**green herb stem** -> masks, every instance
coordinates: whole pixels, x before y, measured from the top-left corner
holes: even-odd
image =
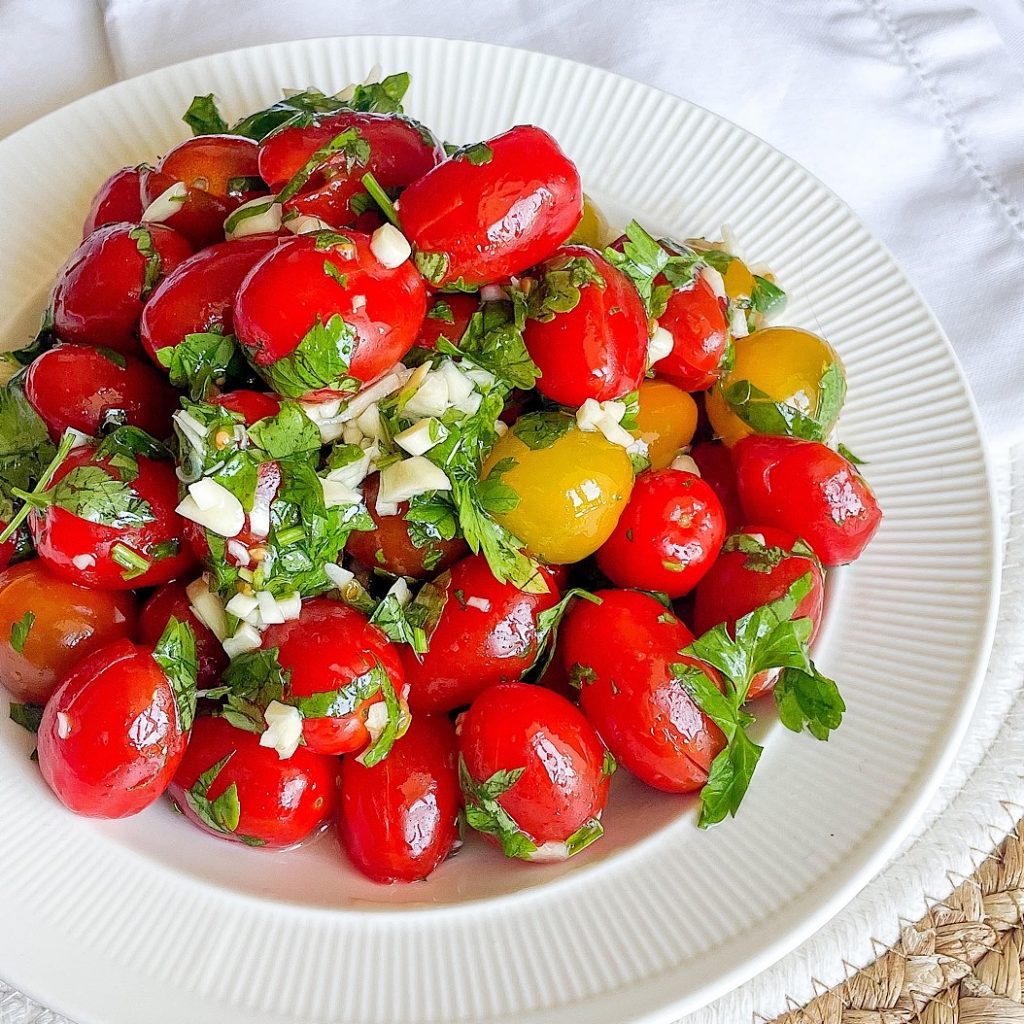
[[[362,176],[361,180],[367,191],[393,226],[402,229],[398,213],[391,199],[372,173],[368,172]]]
[[[76,438],[75,434],[65,434],[61,441],[53,458],[40,477],[37,483],[31,492],[15,492],[24,499],[24,503],[18,511],[0,534],[0,544],[4,543],[12,537],[28,516],[33,506],[39,503],[34,499],[44,491],[52,480],[58,469],[73,448]]]

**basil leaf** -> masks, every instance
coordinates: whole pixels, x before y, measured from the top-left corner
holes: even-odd
[[[340,314],[333,314],[324,325],[318,314],[313,326],[291,353],[268,365],[254,367],[276,392],[286,397],[298,398],[313,391],[328,388],[339,390],[357,390],[362,384],[347,376],[355,344],[355,329],[345,321]]]
[[[172,616],[151,655],[164,673],[170,685],[177,706],[180,730],[185,733],[190,730],[195,716],[197,697],[197,681],[198,667],[194,634],[191,627],[185,622],[180,622]]]
[[[229,389],[243,382],[247,375],[247,365],[234,336],[211,331],[185,335],[179,343],[159,349],[156,354],[158,362],[168,370],[170,383],[177,388],[187,390],[191,398],[198,400],[204,399],[214,386]]]
[[[378,83],[358,85],[352,97],[348,102],[352,109],[364,112],[403,113],[402,101],[410,85],[410,75],[406,71],[388,76]]]
[[[558,412],[536,412],[520,417],[511,428],[511,433],[531,450],[541,450],[549,448],[577,426],[572,416]]]
[[[182,118],[192,131],[193,136],[227,133],[228,125],[220,113],[213,93],[202,96],[195,96]]]
[[[346,172],[351,174],[355,166],[365,166],[370,156],[370,144],[357,128],[348,128],[335,136],[316,150],[311,155],[279,192],[276,198],[277,204],[283,204],[299,193],[313,175],[327,162],[337,163],[337,157],[343,156]]]
[[[466,823],[478,831],[497,838],[506,857],[527,859],[538,847],[498,802],[499,797],[510,790],[519,780],[526,768],[498,771],[483,783],[477,783],[470,774],[462,754],[459,755],[459,781],[465,800]]]
[[[24,645],[36,618],[35,614],[31,611],[26,611],[22,617],[11,625],[9,639],[10,645],[13,650],[20,654],[24,654]]]

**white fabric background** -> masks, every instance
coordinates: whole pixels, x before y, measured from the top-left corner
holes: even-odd
[[[784,1009],[787,996],[800,1001],[873,955],[873,940],[892,941],[900,918],[912,919],[973,867],[1024,808],[1024,706],[1017,706],[1024,660],[1024,523],[1014,514],[1024,509],[1024,418],[1019,413],[1024,370],[1024,11],[1021,0],[592,0],[208,0],[0,0],[0,136],[103,84],[189,58],[257,43],[324,35],[383,33],[475,39],[544,51],[608,68],[697,102],[751,130],[799,161],[844,198],[898,258],[943,323],[971,379],[997,466],[1007,547],[999,634],[983,698],[957,764],[918,830],[916,839],[850,907],[804,947],[716,1006],[688,1018],[687,1024],[734,1024]],[[0,985],[0,1024],[24,1024],[40,1012]]]

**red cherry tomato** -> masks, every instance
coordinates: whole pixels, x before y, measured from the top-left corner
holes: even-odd
[[[362,873],[376,882],[415,881],[426,878],[456,847],[459,840],[458,817],[461,801],[457,770],[457,742],[454,729],[445,716],[417,715],[385,759],[372,767],[366,767],[353,757],[343,757],[341,771],[341,796],[338,821],[340,840],[350,860]]]
[[[559,629],[558,654],[572,679],[580,685],[580,707],[618,760],[643,782],[667,792],[693,792],[705,784],[711,762],[724,746],[724,738],[718,728],[703,714],[669,668],[678,663],[697,665],[714,679],[713,670],[679,653],[694,639],[687,627],[650,595],[624,590],[606,590],[597,592],[603,603],[575,602]]]
[[[139,326],[140,340],[147,353],[159,366],[158,351],[178,345],[188,334],[218,331],[226,335],[233,332],[233,305],[241,283],[256,262],[274,248],[278,241],[276,236],[258,235],[210,246],[184,262],[157,287],[144,308]]]
[[[184,574],[195,562],[182,533],[183,520],[174,512],[178,501],[178,482],[172,463],[141,456],[137,456],[138,476],[128,484],[148,508],[149,521],[120,526],[105,525],[85,518],[88,508],[80,515],[56,504],[31,511],[29,522],[37,555],[55,574],[76,584],[103,589],[130,589],[158,585]],[[118,471],[107,458],[98,458],[92,447],[83,447],[72,452],[58,469],[46,493],[51,492],[66,476],[79,467],[101,470],[104,475],[125,487]],[[133,556],[140,557],[150,564],[144,572],[124,562],[134,562]]]
[[[224,240],[224,222],[233,207],[227,200],[198,188],[188,188],[177,209],[162,223],[184,237],[196,251]],[[170,175],[154,169],[143,171],[140,190],[145,212],[153,202],[165,192],[177,184],[177,180]]]
[[[667,379],[685,391],[692,392],[707,389],[721,377],[721,365],[728,342],[726,318],[719,298],[703,276],[699,274],[688,288],[673,290],[658,324],[673,336],[673,351],[654,365],[656,376]],[[666,283],[661,277],[657,283]]]
[[[140,194],[141,172],[139,167],[123,167],[110,176],[95,194],[83,226],[83,240],[97,228],[108,224],[120,222],[138,222],[141,218],[143,208]]]
[[[604,748],[591,724],[573,704],[545,688],[519,683],[493,686],[478,696],[459,722],[459,747],[464,766],[463,787],[468,809],[472,812],[480,787],[492,783],[498,773],[520,772],[517,778],[495,798],[500,806],[537,849],[526,853],[525,860],[561,860],[577,851],[565,843],[586,827],[594,839],[601,834],[598,822],[607,801],[610,773],[606,768]],[[504,831],[495,837],[509,855],[520,855],[510,850]]]
[[[196,720],[187,750],[168,791],[172,801],[194,824],[221,839],[275,849],[294,846],[323,829],[334,814],[337,803],[340,765],[336,759],[319,756],[300,746],[289,759],[281,760],[273,749],[260,746],[258,735],[237,728],[221,717],[203,717]],[[238,820],[211,812],[211,805],[222,798],[233,786]],[[215,777],[207,784],[199,777],[215,769]]]
[[[284,697],[286,702],[334,691],[340,691],[331,713],[321,717],[305,716],[302,737],[310,751],[323,754],[359,753],[372,739],[366,723],[370,708],[385,699],[379,687],[362,699],[356,694],[360,685],[378,664],[390,679],[396,695],[401,698],[404,685],[404,675],[397,651],[387,638],[358,611],[335,600],[319,597],[304,602],[299,619],[270,627],[263,633],[263,648],[278,648],[278,660],[289,676]]]
[[[27,543],[27,533],[26,528],[23,524],[10,539],[0,544],[0,571],[7,568],[18,552],[22,539]],[[8,521],[0,519],[0,534],[7,527]]]
[[[284,242],[255,265],[241,286],[234,308],[234,329],[258,372],[277,390],[292,397],[333,389],[351,391],[350,378],[368,383],[393,366],[412,346],[426,312],[426,296],[422,280],[408,261],[395,268],[385,268],[371,251],[369,236],[350,231],[343,242],[324,245],[322,237],[306,235]],[[328,360],[322,354],[305,357],[296,354],[306,336],[319,325],[334,324],[343,319],[347,327]],[[350,362],[345,354],[353,346]]]
[[[155,645],[172,617],[178,621],[187,623],[191,627],[195,640],[198,669],[197,681],[200,688],[209,688],[215,685],[221,674],[228,667],[228,658],[216,636],[193,612],[184,581],[176,581],[163,585],[151,595],[142,608],[139,619],[139,636],[143,643]]]
[[[129,354],[138,352],[136,332],[143,303],[154,286],[192,253],[191,247],[181,235],[162,225],[138,226],[126,223],[106,225],[93,232],[74,252],[58,273],[51,300],[54,331],[62,341],[105,347]]]
[[[439,338],[443,335],[452,345],[459,345],[473,315],[480,307],[478,295],[452,293],[435,296],[429,307],[414,345],[432,351],[436,350]]]
[[[714,491],[722,506],[725,515],[727,532],[736,532],[744,523],[744,514],[740,502],[732,459],[729,449],[717,442],[703,442],[693,446],[689,454],[699,468],[701,477]]]
[[[380,517],[375,509],[380,477],[375,474],[362,483],[362,491],[366,505],[375,527],[373,531],[362,531],[351,533],[346,544],[346,551],[369,568],[379,567],[391,573],[421,579],[444,571],[468,553],[468,547],[462,538],[451,540],[438,539],[423,547],[417,547],[410,538],[409,525],[404,518],[408,508],[408,503],[399,503],[397,515]]]
[[[408,646],[399,648],[410,690],[409,702],[414,711],[448,711],[467,704],[491,684],[516,680],[532,665],[537,653],[537,614],[557,604],[559,592],[549,573],[544,573],[550,590],[539,594],[523,592],[510,582],[500,583],[492,574],[482,554],[463,559],[435,580],[433,585],[444,593],[445,603],[429,640],[429,650],[419,658]]]
[[[670,468],[642,473],[637,478],[627,505],[611,536],[597,552],[598,567],[618,586],[661,591],[677,599],[692,590],[709,569],[717,556],[725,537],[725,515],[712,488],[697,475]]]
[[[36,559],[9,568],[0,575],[0,679],[15,701],[44,704],[63,677],[87,655],[118,640],[133,637],[136,621],[136,601],[131,593],[92,590],[78,587],[52,574]]]
[[[647,315],[637,291],[628,278],[593,249],[578,245],[565,246],[535,270],[544,289],[546,280],[556,281],[580,268],[582,273],[591,275],[579,285],[579,301],[570,311],[556,312],[542,310],[527,320],[524,332],[525,345],[542,374],[535,385],[542,394],[563,405],[580,406],[588,398],[603,401],[617,398],[637,389],[645,376],[648,341]]]
[[[442,288],[460,281],[470,287],[498,281],[523,271],[542,260],[567,240],[582,218],[583,200],[579,173],[548,132],[534,126],[520,125],[490,140],[468,148],[439,165],[409,186],[400,198],[400,214],[404,231],[417,250],[417,262],[433,286]]]
[[[279,191],[309,160],[317,150],[345,131],[354,130],[370,148],[366,161],[350,162],[350,154],[343,150],[327,158],[314,172],[295,197],[285,202],[285,209],[320,218],[336,228],[354,226],[360,217],[361,205],[353,209],[350,203],[355,196],[368,197],[361,180],[368,171],[385,190],[401,189],[418,179],[445,158],[444,150],[428,130],[399,114],[366,113],[342,110],[314,116],[312,125],[283,126],[266,137],[259,145],[259,171],[274,191]]]
[[[281,403],[276,395],[244,389],[240,389],[211,398],[211,404],[218,405],[242,416],[246,426],[251,426],[261,419],[277,415],[280,411]]]
[[[188,740],[170,683],[152,655],[152,649],[121,640],[92,653],[67,675],[46,705],[38,733],[38,759],[43,778],[65,806],[84,816],[104,818],[119,818],[133,815],[153,803],[167,788],[184,752]]]
[[[554,657],[537,680],[537,684],[553,691],[573,703],[578,703],[579,695],[578,689],[571,684],[566,670],[559,657]]]
[[[93,436],[98,434],[109,413],[120,411],[125,412],[124,423],[141,428],[157,438],[166,438],[171,433],[171,417],[178,405],[178,395],[152,367],[140,360],[113,351],[82,345],[59,345],[41,355],[28,367],[24,381],[25,396],[46,424],[51,437],[57,441],[68,426]]]
[[[787,437],[751,436],[741,440],[732,450],[740,497],[749,520],[789,530],[804,538],[812,547],[825,566],[842,565],[858,558],[878,529],[882,515],[872,490],[849,461],[823,444]]]

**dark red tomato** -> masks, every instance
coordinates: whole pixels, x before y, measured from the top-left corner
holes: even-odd
[[[278,648],[278,658],[289,677],[284,697],[286,702],[334,691],[339,693],[331,714],[321,717],[304,717],[303,738],[310,751],[323,754],[338,754],[362,751],[373,738],[367,726],[367,717],[373,705],[386,699],[379,687],[363,697],[357,692],[378,664],[387,675],[401,703],[405,680],[401,662],[395,648],[383,633],[355,609],[329,598],[317,597],[304,602],[299,619],[268,627],[263,635],[263,648]]]
[[[360,178],[370,171],[385,190],[401,189],[421,177],[445,158],[443,147],[424,127],[398,114],[365,113],[343,110],[314,116],[312,125],[283,126],[266,137],[259,145],[259,170],[272,189],[277,192],[305,165],[317,150],[344,132],[353,129],[370,148],[366,161],[353,161],[344,149],[327,158],[314,172],[295,197],[285,203],[285,210],[318,217],[334,227],[353,227],[359,220],[361,204],[354,210],[350,204],[354,196],[368,197]]]
[[[225,134],[211,134],[191,138],[175,146],[158,163],[157,170],[185,184],[189,189],[197,189],[228,201],[231,208],[268,191],[259,175],[257,143],[247,137]]]
[[[164,225],[135,226],[126,222],[104,226],[92,233],[72,254],[58,273],[51,300],[55,333],[63,341],[105,347],[130,354],[138,352],[137,328],[144,301],[158,282],[192,254],[191,245],[180,235]]]
[[[672,352],[655,364],[656,376],[667,379],[683,390],[690,392],[705,390],[718,380],[722,373],[721,366],[728,342],[726,317],[719,298],[703,276],[699,274],[688,288],[674,290],[669,297],[665,311],[657,323],[671,334],[674,342]],[[663,278],[657,283],[665,283]]]
[[[733,636],[737,620],[759,607],[784,596],[792,584],[810,573],[812,588],[795,609],[792,619],[809,618],[812,624],[811,641],[816,637],[821,621],[824,593],[824,579],[820,564],[808,547],[794,533],[772,527],[750,526],[728,537],[720,555],[696,589],[693,615],[694,629],[701,634],[724,622]],[[779,674],[776,670],[756,675],[748,692],[748,699],[757,698],[771,688]]]
[[[108,414],[119,410],[125,413],[124,423],[141,428],[157,438],[166,438],[171,432],[171,417],[178,405],[178,395],[148,363],[114,351],[83,345],[59,345],[38,357],[28,368],[24,381],[25,396],[45,423],[52,438],[57,441],[68,426],[95,437],[104,424]]]
[[[182,534],[183,519],[174,511],[178,502],[178,482],[172,462],[137,456],[138,477],[126,485],[108,459],[96,458],[94,448],[85,447],[73,450],[58,469],[46,494],[52,492],[68,474],[80,467],[100,470],[122,487],[129,486],[146,505],[148,521],[131,525],[111,526],[84,518],[91,510],[85,507],[82,516],[55,502],[30,514],[29,523],[38,557],[58,576],[83,586],[119,590],[159,585],[184,574],[194,565],[194,557]],[[73,506],[91,487],[87,480],[80,491],[78,487],[62,501]],[[139,557],[150,564],[143,572],[134,564]]]
[[[698,467],[701,477],[714,491],[722,506],[725,515],[727,532],[734,532],[740,529],[744,521],[744,514],[739,498],[735,473],[730,452],[724,445],[716,442],[703,442],[693,446],[689,454]]]
[[[162,223],[180,233],[196,251],[224,240],[224,221],[236,204],[198,188],[188,188],[184,197],[177,205],[176,209]],[[177,184],[177,180],[170,175],[157,170],[145,170],[142,175],[140,190],[144,206],[144,213],[157,198]]]
[[[465,149],[412,183],[400,197],[400,214],[404,231],[417,250],[417,262],[432,285],[441,288],[459,282],[472,286],[496,282],[523,271],[551,255],[570,236],[582,218],[583,202],[580,178],[574,165],[548,133],[535,126],[519,125],[490,140]]]
[[[410,690],[409,702],[414,711],[448,711],[467,704],[491,684],[516,680],[532,665],[537,653],[537,614],[556,605],[560,594],[550,574],[544,573],[550,589],[545,593],[526,593],[510,582],[503,583],[494,578],[483,555],[474,555],[464,559],[434,581],[434,586],[443,592],[445,601],[426,654],[417,657],[409,646],[399,648]]]
[[[159,365],[157,351],[178,345],[188,334],[215,331],[225,334],[233,333],[233,304],[242,281],[256,262],[277,245],[277,236],[256,235],[238,240],[212,245],[185,261],[156,288],[143,310],[139,327],[140,338],[147,353]]]
[[[404,736],[397,740],[387,758],[372,767],[363,766],[354,756],[343,757],[341,771],[341,796],[338,820],[339,835],[346,853],[358,870],[376,882],[417,881],[425,878],[449,856],[459,842],[458,814],[462,802],[457,770],[457,741],[454,729],[446,716],[416,715]]]
[[[346,551],[369,568],[380,567],[391,573],[421,579],[445,571],[468,553],[468,547],[462,538],[449,541],[438,539],[423,547],[417,547],[410,538],[409,525],[404,518],[408,508],[408,503],[399,503],[397,515],[381,516],[374,510],[379,486],[379,474],[374,474],[362,484],[364,500],[375,527],[373,531],[360,531],[350,534],[346,546]]]
[[[251,426],[261,419],[277,415],[280,411],[281,401],[276,395],[244,389],[240,389],[211,398],[211,404],[217,405],[243,416],[246,426]]]
[[[12,560],[18,552],[23,538],[27,544],[27,533],[26,528],[23,524],[11,538],[0,544],[0,571],[7,568]],[[9,522],[0,518],[0,533],[6,528]]]
[[[258,372],[279,392],[295,398],[306,392],[349,390],[348,378],[368,383],[393,366],[412,347],[426,312],[426,295],[422,280],[409,260],[394,268],[385,268],[372,253],[368,236],[351,231],[343,241],[323,247],[322,239],[308,235],[284,242],[255,265],[241,286],[234,308],[235,331]],[[338,358],[300,358],[295,352],[313,329],[330,322],[341,317],[350,330],[338,338]],[[355,345],[350,363],[346,354],[351,343]]]
[[[713,670],[679,654],[694,638],[688,629],[655,598],[634,591],[606,590],[597,592],[603,603],[577,602],[569,611],[559,630],[558,653],[571,678],[579,684],[581,708],[620,763],[648,785],[669,792],[693,792],[705,784],[711,762],[724,746],[724,738],[718,728],[703,714],[671,671],[672,664],[695,664],[714,679]]]
[[[527,852],[524,859],[541,861],[565,859],[602,834],[598,823],[607,800],[610,774],[605,762],[605,750],[594,729],[576,706],[548,689],[521,683],[492,686],[477,698],[459,722],[459,749],[469,780],[462,779],[467,807],[473,807],[478,791],[499,773],[518,772],[518,778],[495,797],[499,805],[537,849]],[[523,856],[510,848],[504,829],[496,838],[508,855]],[[589,833],[586,839],[576,833],[583,828]]]
[[[850,462],[824,444],[787,437],[751,436],[741,440],[732,450],[741,502],[750,521],[783,528],[796,533],[810,544],[825,566],[846,564],[858,558],[877,530],[883,516],[872,490]]]
[[[479,309],[480,303],[477,295],[453,293],[434,296],[415,342],[415,346],[433,351],[437,348],[438,339],[443,336],[455,346],[459,345],[473,315]]]
[[[692,590],[711,567],[725,539],[725,517],[720,503],[711,487],[695,474],[669,468],[641,473],[637,478],[627,505],[610,537],[596,554],[598,566],[616,586],[662,591],[672,598],[678,598]]]
[[[563,405],[580,406],[588,397],[600,401],[618,398],[638,388],[645,375],[648,340],[648,319],[638,293],[628,278],[593,249],[578,245],[565,246],[535,270],[542,288],[571,274],[579,274],[579,302],[570,310],[559,312],[541,310],[527,320],[523,335],[528,351],[542,373],[535,387],[544,395]]]
[[[294,846],[323,829],[335,813],[338,797],[340,764],[336,759],[319,756],[300,746],[289,759],[281,760],[274,749],[260,746],[259,735],[237,728],[221,717],[201,717],[195,721],[187,750],[168,791],[171,800],[195,825],[219,838],[250,845],[277,849]],[[225,794],[233,786],[238,808],[237,821],[209,811],[212,804]],[[221,765],[208,786],[199,777]]]
[[[82,815],[101,818],[120,818],[136,814],[159,798],[168,787],[189,741],[170,682],[152,655],[152,648],[121,640],[95,651],[80,663],[66,676],[46,705],[38,733],[38,759],[43,778],[65,806]]]
[[[139,619],[139,637],[143,643],[155,645],[166,628],[170,618],[187,623],[194,633],[198,667],[197,681],[200,688],[209,688],[215,685],[221,674],[228,667],[228,658],[216,636],[193,612],[184,581],[176,581],[164,585],[152,594],[142,608]]]
[[[571,683],[564,665],[559,657],[553,657],[538,680],[537,684],[553,691],[573,703],[578,703],[579,692]]]
[[[143,209],[140,193],[141,172],[139,167],[123,167],[110,176],[95,194],[83,226],[83,240],[97,228],[108,224],[120,222],[139,222]]]
[[[0,679],[15,701],[44,704],[65,674],[87,655],[118,640],[133,637],[136,621],[136,601],[131,593],[92,590],[78,587],[51,574],[38,558],[9,568],[0,575]]]

